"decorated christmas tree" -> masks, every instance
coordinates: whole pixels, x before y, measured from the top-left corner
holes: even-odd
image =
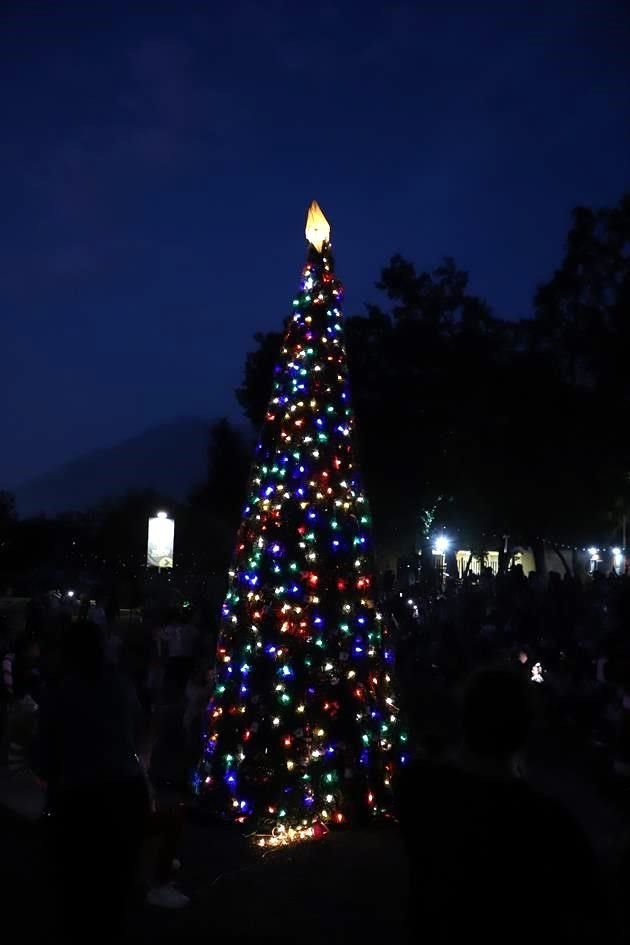
[[[368,814],[387,812],[394,768],[404,757],[405,734],[399,732],[391,675],[392,651],[386,628],[375,604],[370,538],[370,516],[352,443],[354,426],[341,311],[342,286],[335,276],[329,239],[330,227],[315,201],[308,210],[306,236],[310,244],[299,293],[294,300],[275,373],[272,393],[255,459],[222,614],[215,689],[209,705],[203,757],[195,779],[196,790],[225,814],[260,831],[260,844],[273,843],[321,832],[326,824],[340,824]]]

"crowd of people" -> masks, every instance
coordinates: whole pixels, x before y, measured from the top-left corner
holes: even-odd
[[[584,751],[605,759],[618,777],[630,776],[630,638],[627,632],[630,621],[630,577],[597,574],[584,580],[551,572],[544,581],[534,572],[528,578],[518,565],[505,574],[496,575],[489,569],[462,582],[447,582],[440,593],[426,594],[418,584],[390,595],[390,607],[396,631],[399,684],[418,736],[427,747],[443,733],[448,738],[448,705],[457,688],[476,668],[501,664],[532,683],[535,699],[544,717],[545,729],[561,734],[564,742],[576,743]]]
[[[97,601],[87,608],[75,600],[59,606],[54,595],[33,600],[27,609],[25,625],[16,635],[2,627],[1,738],[2,805],[32,824],[46,822],[45,847],[55,865],[59,919],[67,932],[81,919],[77,905],[102,905],[104,890],[107,906],[97,932],[109,941],[133,902],[142,894],[153,907],[184,908],[190,900],[173,883],[183,812],[177,791],[186,785],[198,755],[203,712],[211,690],[212,633],[202,633],[192,613],[180,607],[149,612],[151,619],[120,621],[117,611]]]
[[[581,579],[552,573],[544,580],[517,567],[502,575],[487,569],[462,581],[441,581],[439,592],[417,583],[389,593],[389,608],[397,638],[397,673],[401,697],[416,743],[416,760],[402,781],[401,820],[411,868],[412,890],[410,916],[414,935],[438,942],[458,941],[480,928],[486,942],[543,940],[569,943],[623,940],[628,922],[625,891],[630,861],[628,824],[630,772],[630,576],[595,574]],[[608,810],[617,830],[608,850],[597,832],[601,808]]]
[[[576,911],[581,929],[596,927],[596,909],[604,910],[597,872],[581,833],[558,806],[548,804],[526,786],[526,716],[531,708],[539,758],[552,751],[560,765],[591,767],[619,786],[618,797],[624,798],[630,774],[630,649],[626,632],[630,610],[630,577],[596,575],[583,580],[552,574],[544,581],[516,567],[502,576],[488,570],[430,591],[419,584],[391,589],[384,604],[395,640],[397,678],[402,710],[409,717],[416,761],[400,786],[400,817],[410,859],[412,881],[432,890],[434,941],[454,941],[465,932],[447,903],[457,894],[493,940],[480,910],[487,882],[501,890],[502,903],[525,892],[513,884],[532,883],[540,908],[552,902],[548,881],[569,914],[574,892],[581,890],[592,909]],[[199,738],[213,677],[214,631],[189,607],[146,607],[143,613],[121,620],[117,604],[34,599],[27,609],[25,625],[16,636],[1,628],[3,801],[34,823],[47,813],[46,843],[57,865],[60,918],[67,930],[77,919],[76,901],[97,906],[106,888],[108,907],[98,933],[110,938],[133,900],[143,895],[151,905],[183,909],[189,901],[173,884],[183,812],[180,802],[199,754]],[[437,913],[450,917],[439,938]],[[553,872],[564,872],[566,881],[553,880]],[[493,915],[507,918],[495,901]],[[539,856],[546,857],[546,871],[540,872]],[[501,826],[510,822],[509,843]]]

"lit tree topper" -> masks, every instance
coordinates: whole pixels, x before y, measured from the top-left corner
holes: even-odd
[[[316,201],[312,201],[307,212],[307,218],[305,232],[308,242],[312,244],[317,251],[321,252],[324,244],[329,242],[331,229],[329,224],[321,209]]]

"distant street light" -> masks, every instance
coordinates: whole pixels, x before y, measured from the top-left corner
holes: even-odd
[[[599,570],[599,565],[602,560],[599,553],[599,548],[593,546],[588,549],[588,551],[590,558],[590,573],[593,574]]]
[[[450,539],[444,535],[441,535],[436,538],[434,546],[434,549],[437,554],[443,555],[447,552],[450,545]]]

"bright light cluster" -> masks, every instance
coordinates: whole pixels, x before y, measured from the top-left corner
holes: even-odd
[[[216,687],[208,709],[208,729],[203,759],[195,779],[196,790],[210,795],[219,809],[239,823],[256,822],[263,845],[278,845],[308,837],[313,825],[342,824],[362,805],[377,813],[387,809],[395,765],[404,759],[405,734],[399,732],[391,675],[392,654],[387,631],[375,605],[371,554],[370,515],[353,454],[354,415],[351,406],[340,302],[343,289],[333,273],[328,243],[319,252],[311,248],[275,370],[273,390],[255,460],[222,615],[217,658]]]
[[[320,824],[316,823],[309,825],[305,823],[294,827],[285,827],[281,825],[276,826],[271,833],[264,835],[260,834],[256,836],[256,845],[261,848],[274,848],[290,846],[295,844],[314,839],[321,838],[327,834],[328,830]]]

